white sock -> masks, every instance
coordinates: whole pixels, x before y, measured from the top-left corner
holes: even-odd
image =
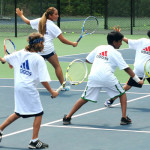
[[[35,142],[39,139],[37,138],[35,139],[30,140],[33,142]]]

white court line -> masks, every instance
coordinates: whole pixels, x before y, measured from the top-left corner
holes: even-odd
[[[53,125],[47,125],[48,127],[61,128],[68,128],[77,129],[90,130],[96,130],[107,131],[111,131],[124,132],[129,132],[142,133],[150,133],[150,131],[146,131],[132,130],[128,130],[114,129],[98,128],[90,127],[88,127],[84,126],[86,127],[72,126],[67,126]]]
[[[143,94],[149,95],[150,93],[146,93],[136,92],[128,92],[128,91],[125,93],[130,94],[140,94],[138,95]],[[83,92],[85,90],[80,90],[72,89],[69,91],[79,92]],[[0,88],[14,88],[14,86],[0,86]],[[43,87],[44,88],[36,88],[39,90],[45,90],[45,91],[47,90]],[[101,91],[99,92],[104,92],[105,93],[107,91]],[[56,90],[55,88],[54,90]]]
[[[21,130],[14,132],[4,135],[3,134],[3,138],[14,135],[28,131],[34,129],[32,128],[33,127]],[[71,118],[74,118],[85,115],[99,111],[106,109],[108,108],[106,107],[105,107],[91,111],[86,112],[76,115],[75,115]],[[57,120],[43,124],[42,123],[41,127],[48,126],[52,124],[57,123],[62,121],[62,119],[58,119],[60,120]],[[150,97],[150,95],[145,95],[147,96],[144,96],[137,98],[129,100],[126,102],[128,103],[142,99],[148,97]],[[121,104],[119,103],[115,104],[111,106],[116,106]],[[139,131],[139,132],[143,132],[142,131]],[[130,131],[129,129],[130,133],[132,130]],[[118,130],[120,129],[115,129]],[[143,131],[144,132],[145,132],[147,131]],[[110,130],[109,128],[108,130]],[[111,130],[113,130],[112,128]],[[128,131],[127,129],[126,131]]]
[[[89,52],[85,53],[82,53],[78,54],[68,55],[58,56],[58,58],[65,57],[66,57],[70,56],[68,57],[78,55],[89,54]]]

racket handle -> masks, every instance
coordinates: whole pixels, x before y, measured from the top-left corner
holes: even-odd
[[[79,42],[80,41],[82,37],[78,37],[80,38],[76,41]]]
[[[56,90],[58,93],[63,89],[63,85],[62,85]],[[54,98],[52,95],[51,98]]]

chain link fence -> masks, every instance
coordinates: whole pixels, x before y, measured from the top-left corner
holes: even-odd
[[[149,23],[150,15],[150,10],[149,8],[150,0],[92,0],[50,0],[52,1],[46,0],[40,0],[42,1],[36,0],[0,0],[0,36],[6,37],[11,36],[25,36],[34,31],[30,26],[25,24],[20,18],[16,16],[15,9],[17,7],[23,9],[25,16],[29,19],[33,19],[41,17],[48,7],[52,6],[57,8],[59,12],[60,16],[58,22],[56,22],[63,32],[70,33],[74,32],[75,33],[80,33],[84,19],[88,16],[92,15],[97,17],[99,21],[100,26],[97,32],[98,33],[106,34],[111,31],[113,26],[119,25],[122,30],[122,33],[127,34],[141,34],[145,35],[150,28],[150,21]]]

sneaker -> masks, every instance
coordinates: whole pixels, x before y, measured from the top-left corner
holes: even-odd
[[[132,120],[127,116],[126,118],[122,117],[121,120],[120,125],[125,125],[133,123],[132,122]]]
[[[28,148],[31,149],[43,149],[48,148],[48,144],[46,144],[42,142],[39,140],[35,141],[37,142],[31,142],[33,141],[30,142]]]
[[[71,118],[66,118],[67,115],[64,115],[63,121],[63,125],[67,125],[71,124]]]
[[[113,101],[107,100],[106,100],[104,104],[105,107],[110,107],[113,103]]]
[[[66,86],[61,90],[64,91],[70,91],[70,86]]]
[[[2,140],[2,136],[3,134],[4,133],[0,132],[0,143]]]

